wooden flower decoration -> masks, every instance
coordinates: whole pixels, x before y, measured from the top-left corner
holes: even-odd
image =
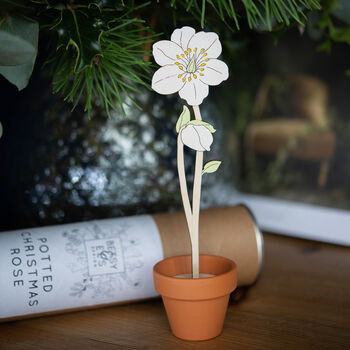
[[[213,134],[216,130],[209,123],[202,121],[199,106],[208,95],[210,86],[217,85],[228,78],[228,68],[225,63],[217,58],[221,53],[222,47],[217,33],[196,32],[193,28],[186,26],[179,29],[175,29],[171,36],[171,40],[164,40],[157,42],[153,45],[153,55],[155,60],[161,67],[154,74],[152,80],[152,88],[159,93],[165,95],[179,92],[180,97],[186,100],[187,104],[193,107],[195,118],[191,120],[190,110],[185,106],[176,124],[177,138],[177,162],[181,194],[188,227],[191,241],[192,253],[192,278],[199,278],[199,221],[201,186],[202,175],[206,173],[213,173],[219,168],[221,161],[215,160],[209,161],[203,166],[203,151],[209,151],[213,141]],[[189,198],[186,180],[184,161],[184,145],[196,151],[196,156],[192,197],[192,204]]]
[[[222,48],[218,35],[215,33],[202,31],[195,34],[195,29],[185,26],[180,29],[175,29],[171,36],[171,40],[164,40],[157,42],[153,45],[153,55],[155,60],[161,67],[154,73],[152,81],[152,88],[159,93],[165,95],[179,92],[180,97],[186,100],[187,104],[193,106],[200,105],[209,92],[209,86],[217,85],[228,78],[228,66],[222,61],[216,58],[221,54]]]

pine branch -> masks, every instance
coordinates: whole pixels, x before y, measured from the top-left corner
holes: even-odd
[[[83,35],[91,32],[91,28],[78,27],[76,10],[70,10],[73,14],[74,25],[69,33],[63,33],[60,27],[64,21],[64,30],[68,27],[65,21],[61,20],[68,14],[63,15],[59,22],[52,29],[62,33],[58,46],[58,50],[51,61],[54,76],[53,87],[53,92],[65,94],[65,100],[73,103],[73,110],[81,99],[85,99],[85,109],[90,117],[94,100],[103,106],[109,118],[112,110],[118,110],[118,105],[125,116],[125,105],[132,103],[140,108],[131,96],[132,92],[140,93],[139,86],[149,87],[150,63],[144,59],[151,54],[144,46],[153,41],[154,36],[149,28],[145,26],[142,20],[134,19],[126,19],[124,15],[118,19],[113,19],[108,28],[102,27],[89,37],[96,38],[83,44]],[[91,47],[91,42],[96,44]],[[90,45],[87,50],[85,45]]]
[[[288,26],[292,20],[300,24],[304,24],[303,20],[306,18],[306,11],[316,9],[322,9],[318,0],[242,0],[238,1],[228,0],[174,0],[170,2],[174,10],[178,9],[180,10],[184,9],[200,19],[201,27],[205,28],[207,13],[214,11],[219,18],[233,28],[240,30],[240,24],[245,18],[250,29],[260,29],[265,26],[271,32],[274,23],[283,23]]]
[[[150,18],[154,9],[151,5],[163,6],[162,11],[170,6],[175,20],[177,13],[187,13],[203,27],[214,16],[229,27],[238,30],[244,22],[252,29],[272,30],[276,24],[283,24],[287,26],[294,22],[304,24],[308,10],[320,9],[319,0],[169,0],[165,1],[101,0],[87,1],[83,0],[5,0],[0,12],[0,20],[9,15],[27,17],[40,22],[40,35],[45,32],[50,34],[50,40],[54,45],[51,56],[46,62],[50,65],[53,78],[53,91],[64,95],[65,100],[71,102],[73,108],[82,103],[90,118],[94,102],[102,106],[110,117],[113,110],[121,109],[123,115],[127,114],[125,106],[132,104],[138,106],[132,95],[139,93],[142,86],[148,87],[151,74],[150,47],[156,36],[140,17]],[[343,31],[338,37],[349,37]]]

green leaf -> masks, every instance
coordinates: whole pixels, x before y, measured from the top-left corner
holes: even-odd
[[[200,126],[198,125],[205,126],[211,133],[215,133],[216,131],[216,129],[210,124],[206,122],[199,120],[193,120],[188,123],[189,125],[193,125]]]
[[[178,119],[176,125],[176,131],[177,133],[180,131],[181,127],[187,124],[190,120],[190,112],[187,106],[183,106],[183,110]]]
[[[204,167],[202,171],[202,175],[206,173],[212,173],[217,171],[220,166],[222,162],[220,161],[208,161],[204,166]]]
[[[13,84],[20,90],[24,89],[28,84],[31,75],[33,70],[34,63],[29,63],[25,64],[16,66],[0,66],[0,74],[4,76],[7,80]]]
[[[8,17],[2,24],[0,27],[0,72],[7,80],[16,85],[19,90],[22,90],[27,85],[32,72],[37,54],[37,50],[39,29],[38,23],[27,19],[12,17]]]
[[[31,59],[33,55],[36,55],[36,47],[32,44],[33,38],[27,36],[33,34],[33,32],[29,27],[35,26],[35,24],[21,19],[9,17],[0,27],[0,66],[13,66],[23,64],[27,62]]]

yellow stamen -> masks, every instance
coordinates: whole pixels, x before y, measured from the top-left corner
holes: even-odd
[[[195,74],[194,73],[194,78],[197,79],[197,75]]]
[[[189,52],[185,51],[185,54],[188,55],[188,53]]]
[[[185,76],[182,80],[184,83],[186,80]]]
[[[202,76],[204,76],[204,74],[202,73],[199,74]]]
[[[202,62],[201,66],[205,66],[207,64],[203,63]]]
[[[208,58],[203,61],[208,61],[209,59]]]
[[[184,54],[181,54],[182,57],[184,57]]]
[[[203,47],[200,52],[204,52],[205,50]]]
[[[182,74],[180,74],[179,73],[178,78],[181,78],[182,76]]]
[[[203,56],[207,56],[207,53],[204,53]]]
[[[204,71],[204,68],[200,68],[201,71]]]
[[[197,48],[195,48],[194,51],[197,52]]]
[[[175,56],[179,59],[180,59],[180,56],[179,55]]]
[[[175,65],[179,65],[179,62],[175,62]]]
[[[188,48],[188,52],[191,52],[191,48]]]
[[[179,66],[179,69],[183,70],[183,67],[181,66]]]
[[[188,79],[189,83],[191,81],[191,77],[189,77]]]

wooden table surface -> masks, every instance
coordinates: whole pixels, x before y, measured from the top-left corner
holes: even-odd
[[[237,290],[231,297],[223,332],[218,338],[203,342],[185,342],[171,335],[162,302],[158,300],[94,310],[0,324],[0,349],[51,349],[95,349],[117,350],[144,349],[221,349],[350,349],[350,248],[342,247],[273,235],[265,234],[265,261],[260,278],[256,284],[250,288]]]

